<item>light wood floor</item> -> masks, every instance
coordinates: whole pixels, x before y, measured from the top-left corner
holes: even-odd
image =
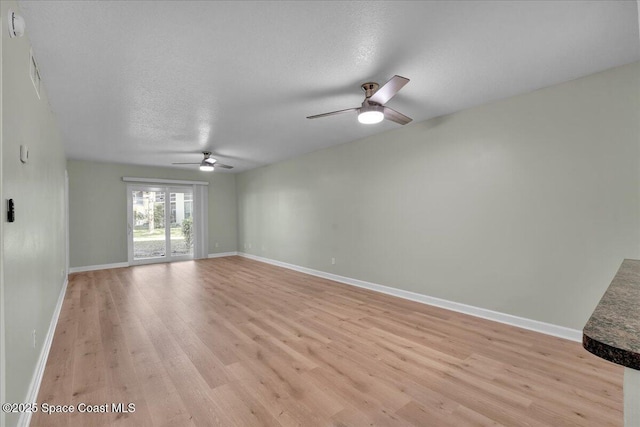
[[[40,391],[39,402],[59,404],[134,402],[135,413],[34,415],[31,426],[255,426],[324,426],[405,425],[426,426],[622,426],[622,369],[588,354],[579,344],[360,289],[238,257],[145,266],[72,274]]]

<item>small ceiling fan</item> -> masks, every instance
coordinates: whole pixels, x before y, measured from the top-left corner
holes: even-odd
[[[378,123],[385,119],[404,125],[412,121],[412,119],[384,105],[405,85],[410,81],[407,78],[396,75],[381,87],[376,82],[368,82],[361,85],[361,87],[365,93],[365,98],[361,107],[353,108],[315,115],[306,117],[312,119],[345,113],[358,112],[358,122],[365,124],[373,124]]]
[[[230,169],[234,168],[231,166],[219,163],[215,158],[211,157],[211,152],[206,151],[202,153],[205,158],[200,162],[193,162],[195,163],[190,162],[184,163],[186,162],[175,162],[171,164],[178,165],[183,165],[181,164],[189,165],[193,164],[194,165],[200,165],[199,167],[201,171],[212,171],[216,168]]]

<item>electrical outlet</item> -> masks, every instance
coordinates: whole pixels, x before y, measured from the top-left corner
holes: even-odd
[[[218,248],[219,247],[219,243],[217,242],[215,242],[215,248]]]
[[[34,329],[33,332],[33,347],[35,350],[36,346],[36,329]]]
[[[252,247],[252,245],[250,242],[249,244],[249,249],[253,248]]]
[[[336,264],[336,260],[335,257],[332,257],[331,260],[331,264],[334,265]]]

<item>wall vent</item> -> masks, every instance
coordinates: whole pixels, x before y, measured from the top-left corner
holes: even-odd
[[[38,67],[35,57],[34,57],[32,49],[30,49],[30,76],[38,97],[40,100],[41,80],[40,73]]]

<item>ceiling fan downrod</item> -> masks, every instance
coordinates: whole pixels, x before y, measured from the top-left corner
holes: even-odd
[[[379,84],[374,82],[368,82],[361,85],[362,90],[366,93],[365,94],[366,99],[369,99],[379,88]]]

